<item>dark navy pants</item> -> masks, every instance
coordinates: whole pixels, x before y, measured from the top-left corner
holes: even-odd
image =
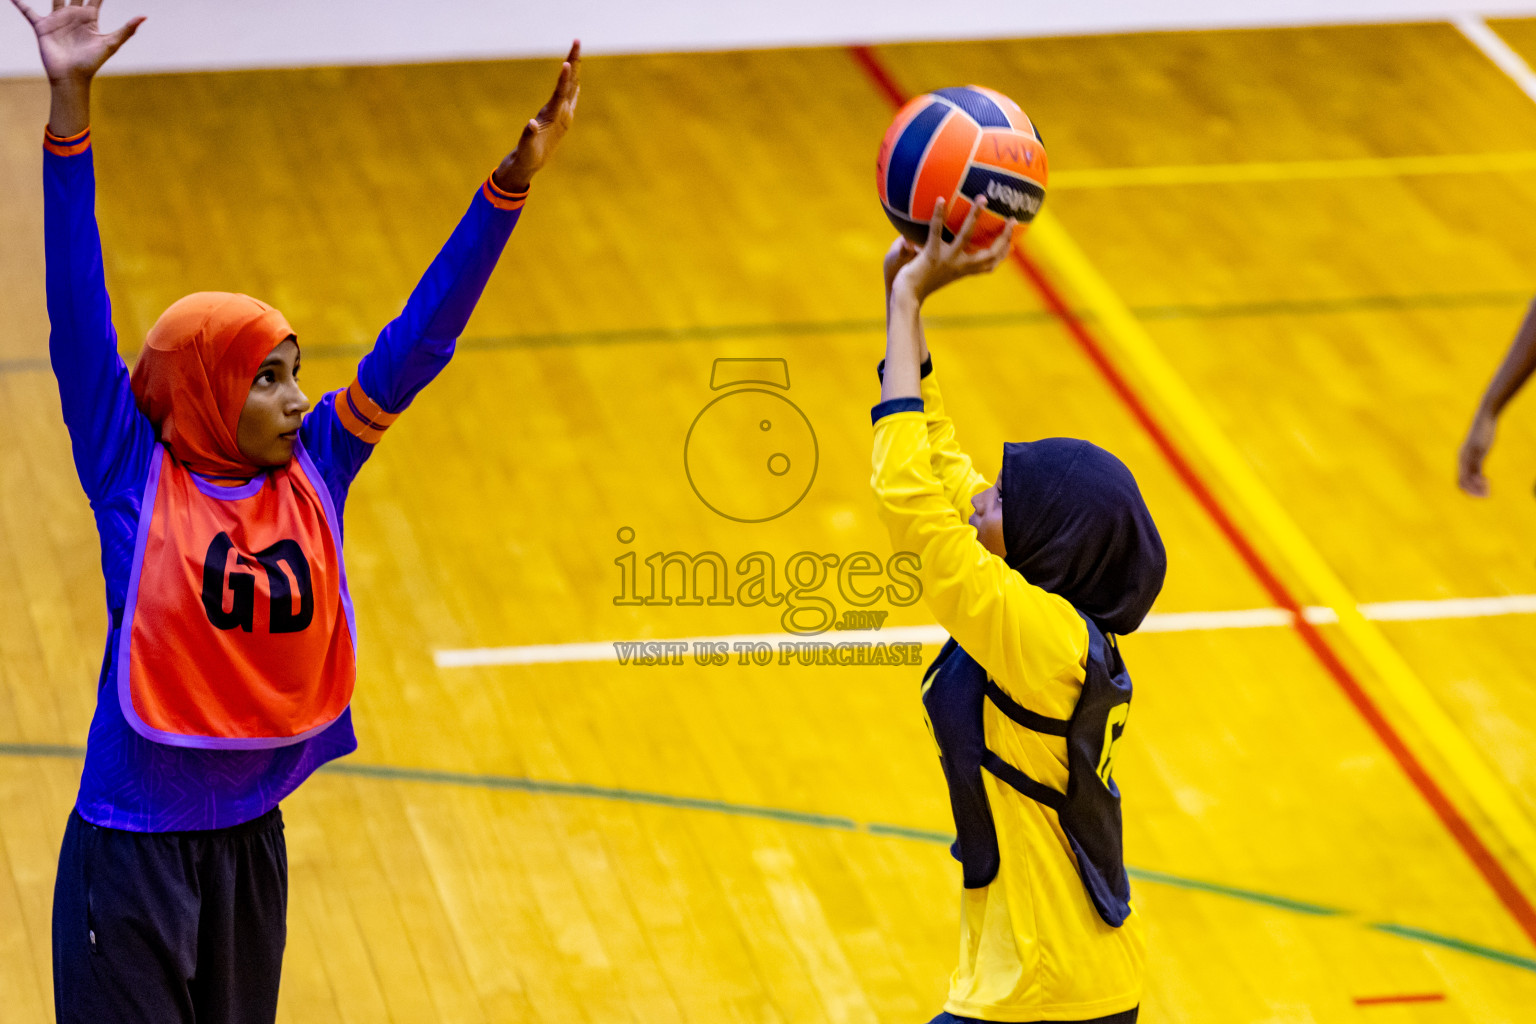
[[[71,811],[62,848],[53,904],[53,956],[56,1015],[59,1024],[268,1024],[275,1019],[282,957],[286,938],[287,862],[281,814],[276,808],[259,818],[230,828],[195,832],[139,833],[93,826]]]
[[[1133,1008],[1127,1011],[1085,1021],[1067,1022],[1036,1022],[1036,1024],[1136,1024],[1139,1008]],[[974,1018],[956,1016],[947,1012],[942,1012],[928,1023],[930,1024],[989,1024],[987,1022]]]

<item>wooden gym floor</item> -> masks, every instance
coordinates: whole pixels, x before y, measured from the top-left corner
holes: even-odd
[[[949,811],[909,667],[627,666],[555,652],[551,661],[457,667],[439,652],[780,632],[778,609],[616,605],[625,553],[768,554],[890,552],[867,491],[870,407],[882,345],[879,259],[890,237],[870,174],[891,101],[856,54],[826,50],[590,59],[577,127],[535,193],[454,363],[388,434],[349,502],[347,549],[361,637],[357,753],[285,802],[293,878],[282,1021],[919,1022],[938,1012],[954,957],[959,872],[945,850]],[[1078,434],[1113,449],[1136,471],[1171,551],[1160,615],[1325,605],[1297,628],[1281,613],[1177,619],[1125,643],[1138,687],[1130,741],[1118,749],[1136,901],[1151,927],[1146,1022],[1521,1021],[1536,1003],[1536,686],[1530,614],[1473,617],[1460,599],[1536,594],[1536,422],[1529,399],[1512,407],[1490,464],[1495,496],[1475,503],[1453,488],[1454,452],[1474,404],[1536,286],[1536,106],[1454,28],[1433,24],[879,47],[870,57],[901,90],[977,81],[1014,95],[1040,124],[1056,172],[1048,212],[1023,249],[1081,318],[1087,341],[1072,334],[1019,264],[935,300],[929,336],[962,440],[990,474],[1005,439]],[[169,301],[194,289],[246,290],[281,306],[300,332],[311,396],[342,385],[554,76],[546,61],[117,78],[99,83],[94,134],[109,285],[127,353]],[[94,527],[72,470],[46,353],[38,163],[47,96],[40,82],[0,82],[0,580],[0,1006],[18,1023],[50,1019],[49,910],[58,843],[77,782],[105,626]],[[794,510],[761,525],[718,517],[688,487],[682,449],[719,357],[782,358],[818,448],[815,482]],[[1494,29],[1536,61],[1536,22],[1496,22]],[[763,488],[754,466],[715,466],[720,487]],[[921,605],[893,609],[886,628],[927,623]]]

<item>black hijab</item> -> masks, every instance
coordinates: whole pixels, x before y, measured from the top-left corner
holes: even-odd
[[[998,482],[1007,562],[1033,584],[1066,599],[1107,634],[1127,635],[1140,625],[1160,591],[1166,573],[1166,555],[1155,525],[1129,469],[1110,453],[1088,441],[1066,438],[1051,438],[1030,442],[1006,444]]]

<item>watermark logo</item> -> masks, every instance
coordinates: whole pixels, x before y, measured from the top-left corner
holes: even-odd
[[[613,643],[619,664],[639,666],[681,665],[690,659],[698,665],[917,665],[922,644],[904,641],[798,639],[845,631],[880,631],[892,607],[909,607],[921,599],[920,556],[901,551],[884,558],[865,550],[842,554],[803,550],[784,557],[759,549],[733,558],[717,551],[656,550],[648,555],[630,548],[614,559],[619,585],[612,604],[623,607],[763,606],[777,617],[781,636],[742,636]],[[781,358],[719,358],[713,362],[709,388],[719,393],[701,410],[689,428],[684,445],[684,466],[689,486],[708,509],[731,521],[751,524],[772,521],[793,509],[806,497],[820,464],[817,437],[807,417],[785,394],[791,387],[787,361]],[[633,527],[620,527],[616,538],[627,548],[637,541]]]
[[[884,559],[869,551],[857,551],[844,555],[803,550],[781,560],[768,551],[753,551],[732,560],[719,552],[657,551],[643,558],[632,549],[613,559],[619,570],[619,591],[612,604],[622,607],[662,607],[739,606],[781,609],[778,621],[783,632],[809,637],[831,631],[880,629],[889,611],[874,607],[883,602],[894,607],[909,607],[921,599],[920,556],[901,550]],[[616,536],[622,545],[633,545],[636,535],[631,527],[622,527]]]
[[[679,666],[686,664],[691,653],[693,663],[702,666],[766,666],[770,665],[845,666],[921,665],[921,643],[823,642],[801,641],[772,643],[746,640],[729,641],[648,641],[614,642],[615,656],[620,665],[638,667]]]
[[[744,359],[722,358],[713,361],[710,389],[725,392],[708,403],[692,423],[685,440],[684,465],[689,485],[703,503],[722,517],[744,523],[765,523],[790,511],[806,496],[815,477],[820,457],[816,435],[804,413],[782,393],[790,388],[787,361],[781,358]]]

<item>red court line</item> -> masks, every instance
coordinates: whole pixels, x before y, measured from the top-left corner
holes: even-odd
[[[1166,461],[1279,608],[1289,611],[1294,628],[1363,719],[1389,752],[1534,945],[1536,941],[1536,910],[1502,865],[1482,841],[1315,626],[1303,617],[1301,604],[1274,573],[1087,328],[1035,262],[1016,246],[1011,254],[1015,264],[1033,286],[1049,311],[1056,317],[1154,443]],[[869,46],[851,46],[849,54],[896,109],[905,104],[907,96]]]
[[[1444,993],[1426,993],[1424,994],[1411,994],[1387,996],[1363,997],[1357,997],[1352,1001],[1358,1006],[1367,1006],[1397,1004],[1440,1002],[1445,1001]]]

